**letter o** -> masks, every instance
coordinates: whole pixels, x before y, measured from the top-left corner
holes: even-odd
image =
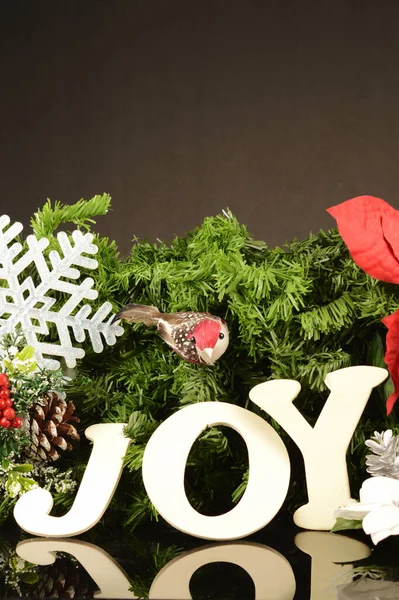
[[[232,540],[247,536],[262,528],[273,519],[283,503],[287,493],[290,476],[290,463],[288,453],[280,437],[268,423],[254,413],[232,404],[215,402],[204,402],[185,407],[164,421],[157,429],[149,440],[144,453],[142,471],[145,488],[152,502],[161,516],[170,524],[180,531],[200,538],[212,540]],[[214,425],[226,425],[236,430],[243,438],[248,448],[249,464],[249,481],[245,492],[238,505],[228,512],[218,516],[206,516],[199,513],[190,505],[185,492],[184,481],[186,463],[192,445],[204,429]]]

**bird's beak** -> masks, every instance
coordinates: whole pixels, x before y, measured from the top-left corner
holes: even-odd
[[[212,358],[213,353],[213,349],[211,348],[206,348],[198,353],[200,357],[203,362],[209,365],[214,365],[214,362]]]

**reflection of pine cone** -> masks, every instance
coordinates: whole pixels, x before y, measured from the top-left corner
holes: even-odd
[[[31,444],[27,451],[28,458],[35,461],[56,461],[60,456],[60,450],[68,451],[72,450],[74,442],[78,441],[80,437],[77,431],[71,423],[81,421],[73,414],[75,407],[73,403],[64,401],[65,395],[53,391],[45,393],[39,400],[29,411],[27,428],[29,432],[31,440]]]
[[[45,567],[41,567],[38,572],[39,580],[29,591],[29,597],[34,598],[63,598],[67,599],[72,598],[84,600],[93,598],[94,592],[97,587],[84,569],[79,565],[74,565],[68,558],[60,557],[53,564]]]

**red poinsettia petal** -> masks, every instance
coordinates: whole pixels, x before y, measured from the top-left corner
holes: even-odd
[[[386,240],[390,246],[393,253],[399,261],[399,211],[395,210],[393,214],[388,214],[383,216],[382,221],[382,228],[383,234]]]
[[[389,240],[394,240],[399,254],[399,245],[394,238],[394,229],[398,216],[398,212],[382,199],[370,196],[359,196],[328,209],[327,210],[337,221],[339,232],[345,242],[354,261],[359,267],[374,278],[391,283],[399,283],[399,262],[394,253]],[[384,219],[384,231],[382,223]],[[392,227],[389,225],[392,219]]]
[[[399,309],[396,312],[382,319],[383,324],[388,328],[386,339],[386,350],[384,360],[387,366],[394,385],[394,391],[388,398],[386,403],[387,413],[389,415],[399,395]]]

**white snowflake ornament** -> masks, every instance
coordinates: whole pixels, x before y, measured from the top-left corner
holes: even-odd
[[[117,336],[123,335],[123,327],[112,323],[111,304],[106,302],[90,317],[92,309],[87,303],[78,308],[83,300],[95,300],[99,293],[93,289],[94,280],[88,276],[79,283],[80,274],[79,267],[96,269],[98,265],[97,261],[89,256],[95,254],[99,248],[92,243],[93,235],[76,230],[72,232],[72,243],[65,231],[58,233],[57,237],[62,253],[51,251],[47,260],[43,254],[49,243],[48,238],[37,239],[33,234],[26,238],[28,249],[22,253],[22,245],[14,240],[23,229],[22,223],[15,223],[9,226],[10,218],[4,214],[0,219],[0,336],[14,332],[19,324],[29,345],[35,349],[35,358],[40,365],[52,369],[59,369],[60,363],[53,356],[63,357],[67,366],[71,368],[76,367],[76,361],[84,356],[84,349],[74,346],[71,336],[72,331],[76,342],[82,343],[88,333],[94,351],[98,353],[103,350],[103,338],[108,345],[115,344]],[[41,338],[49,333],[48,323],[54,324],[57,328],[59,343],[41,341]],[[51,296],[52,291],[61,292],[66,296],[64,305],[52,310],[57,298]],[[40,283],[36,286],[31,276],[27,275],[26,270],[36,269]]]

